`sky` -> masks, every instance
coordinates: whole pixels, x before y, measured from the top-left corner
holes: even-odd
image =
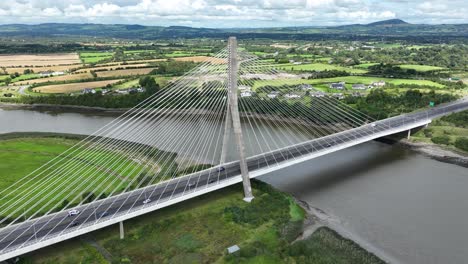
[[[468,0],[462,0],[352,0],[0,0],[0,24],[11,24],[15,23],[34,24],[55,22],[60,23],[93,23],[116,24],[133,24],[167,26],[173,25],[182,26],[220,28],[245,27],[310,26],[325,26],[375,22],[388,19],[399,18],[411,23],[441,24],[446,23],[468,23]]]

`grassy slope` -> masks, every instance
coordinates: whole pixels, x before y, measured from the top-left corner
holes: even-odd
[[[67,159],[52,168],[57,168],[65,164],[69,164],[65,167],[70,173],[63,172],[59,175],[70,175],[70,177],[76,177],[75,171],[78,167],[86,169],[79,171],[80,175],[84,176],[80,182],[76,181],[74,185],[68,183],[63,186],[64,180],[57,181],[53,184],[48,184],[36,192],[42,192],[46,193],[50,192],[57,187],[53,200],[47,199],[39,202],[36,208],[37,210],[43,206],[47,209],[53,204],[70,197],[79,197],[81,191],[88,187],[91,182],[94,187],[102,183],[104,184],[98,190],[107,192],[111,189],[126,185],[129,180],[136,176],[142,167],[133,161],[128,161],[123,155],[104,150],[101,150],[91,157],[78,161],[75,159]],[[0,140],[0,189],[4,189],[30,173],[72,146],[78,142],[77,140],[60,138],[19,138],[15,139]],[[14,192],[9,195],[1,195],[0,202],[12,199],[23,191],[36,185],[38,182],[31,182],[21,188],[16,188]],[[102,163],[111,160],[110,158],[123,160],[117,164],[109,164],[105,167],[113,173],[105,172],[100,165],[89,165]],[[71,187],[80,185],[87,182],[87,185],[83,185],[77,190],[71,191]],[[106,185],[110,185],[114,187],[105,191]],[[11,213],[20,214],[12,208]],[[127,180],[122,179],[123,176],[129,176]],[[36,179],[43,179],[45,178],[40,176]],[[85,161],[88,165],[83,167]]]

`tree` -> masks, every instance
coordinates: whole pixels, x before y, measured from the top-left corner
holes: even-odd
[[[149,76],[144,76],[139,79],[139,84],[140,86],[145,88],[147,94],[153,94],[159,91],[160,89],[159,85],[158,85],[153,77]]]
[[[468,138],[460,137],[455,141],[455,147],[456,147],[462,150],[467,151],[468,151]]]
[[[11,77],[8,77],[4,79],[4,82],[7,87],[11,82],[12,78],[11,80]]]

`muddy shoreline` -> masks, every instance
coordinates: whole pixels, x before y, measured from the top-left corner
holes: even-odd
[[[295,240],[297,241],[306,239],[309,237],[317,230],[322,227],[326,227],[334,231],[342,237],[348,239],[352,241],[358,245],[363,249],[373,254],[377,257],[383,261],[387,263],[401,263],[381,250],[378,249],[365,240],[349,231],[340,223],[340,220],[328,214],[322,210],[318,208],[312,206],[305,201],[299,199],[290,194],[298,205],[303,208],[306,213],[306,217],[304,221],[301,235]]]

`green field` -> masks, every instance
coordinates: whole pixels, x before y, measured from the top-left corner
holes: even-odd
[[[61,153],[80,141],[76,139],[53,137],[42,138],[38,136],[29,138],[14,138],[0,140],[0,179],[0,190],[3,190],[25,176],[32,177],[37,176],[36,180],[20,187],[16,187],[12,193],[4,194],[0,197],[0,204],[6,204],[24,191],[29,190],[46,179],[52,170],[60,168],[64,169],[58,175],[57,180],[47,184],[34,191],[28,191],[30,195],[43,193],[52,194],[50,198],[28,204],[28,208],[32,208],[37,211],[44,211],[50,209],[55,205],[66,199],[74,203],[79,203],[82,191],[89,191],[91,186],[96,189],[96,196],[101,192],[108,194],[115,188],[120,190],[129,184],[131,180],[140,175],[141,170],[145,173],[153,173],[149,169],[142,166],[135,160],[119,152],[102,147],[98,147],[92,155],[78,156],[83,151],[78,151],[74,154],[67,156],[61,161],[52,166],[48,166],[50,170],[40,170],[31,174],[35,170]],[[13,207],[8,213],[19,214]],[[166,172],[165,168],[161,168],[162,173]],[[74,179],[78,176],[82,177],[78,180]],[[79,199],[72,201],[75,197],[79,197]],[[143,160],[145,156],[139,155]],[[46,173],[41,175],[38,171]]]
[[[32,74],[23,74],[13,79],[12,78],[12,82],[16,82],[26,80],[39,78],[41,76],[38,74],[34,74],[34,73]]]
[[[338,264],[353,263],[369,264],[374,263],[383,263],[378,258],[362,249],[351,241],[343,238],[328,228],[320,228],[308,239],[292,244],[291,242],[300,234],[305,212],[290,197],[273,189],[264,183],[253,181],[252,185],[255,198],[251,203],[243,202],[242,186],[239,184],[189,200],[125,222],[126,239],[119,240],[117,225],[93,233],[88,237],[112,255],[107,261],[93,246],[84,241],[72,240],[33,253],[23,259],[29,263],[131,263],[137,264],[156,263],[258,263],[278,264],[283,263],[334,263]],[[238,253],[231,255],[226,254],[226,248],[237,244],[241,249]]]
[[[438,70],[442,70],[446,69],[446,68],[434,66],[424,65],[419,65],[405,64],[403,65],[399,65],[401,68],[406,69],[413,69],[417,71],[423,72],[430,71]]]
[[[443,145],[448,148],[459,151],[463,151],[468,152],[468,150],[459,149],[455,143],[460,138],[468,139],[468,125],[466,122],[468,115],[468,111],[457,113],[433,121],[428,127],[421,130],[411,136],[411,140],[419,142],[430,143],[434,143]],[[444,138],[447,142],[443,143],[439,143],[433,138]],[[454,117],[457,121],[455,122],[453,121]]]
[[[374,77],[360,76],[344,76],[346,77],[341,77],[318,79],[288,79],[270,80],[266,80],[254,81],[253,89],[263,86],[268,85],[276,86],[285,85],[308,84],[323,84],[343,81],[347,83],[346,86],[349,89],[351,84],[361,83],[366,85],[376,81],[383,80],[387,82],[395,85],[414,84],[423,86],[430,86],[436,88],[443,88],[444,85],[428,80],[399,79],[387,78]]]
[[[108,57],[113,55],[113,53],[111,52],[83,52],[79,54],[81,58],[94,57]]]
[[[82,61],[82,62],[87,64],[92,63],[96,63],[106,59],[112,58],[113,57],[113,53],[111,52],[82,52],[84,53],[80,53],[80,58]]]
[[[204,56],[208,54],[210,52],[204,53],[200,53],[184,51],[175,51],[171,53],[167,53],[163,55],[170,58],[183,57],[202,56]]]
[[[330,64],[316,63],[312,63],[314,64],[302,64],[298,65],[290,64],[281,64],[280,66],[276,66],[276,68],[280,69],[296,71],[315,71],[334,70],[338,70],[356,74],[362,74],[367,73],[367,71],[362,69],[355,69],[353,68]]]
[[[367,69],[372,66],[377,65],[380,63],[363,63],[361,64],[353,66],[357,68],[362,68]]]

